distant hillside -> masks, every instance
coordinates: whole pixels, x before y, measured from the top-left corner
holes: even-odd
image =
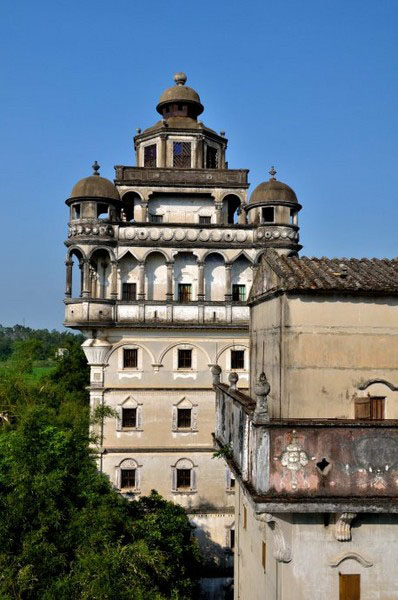
[[[58,349],[68,345],[68,342],[76,342],[79,338],[83,343],[84,337],[80,335],[76,335],[70,332],[60,332],[56,330],[49,331],[48,329],[34,329],[17,324],[11,327],[5,327],[0,324],[0,361],[4,361],[8,359],[13,352],[15,343],[28,340],[38,340],[35,349],[35,360],[50,360],[54,359]]]

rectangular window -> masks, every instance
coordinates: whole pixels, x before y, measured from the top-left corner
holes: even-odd
[[[178,490],[181,489],[190,489],[191,487],[191,469],[177,469],[176,486]]]
[[[137,409],[135,408],[123,408],[122,411],[122,427],[125,428],[135,428],[137,425]]]
[[[294,209],[290,209],[290,223],[294,225],[297,225],[297,211]]]
[[[232,300],[234,301],[238,301],[243,302],[246,300],[246,296],[245,285],[237,284],[233,284],[232,287]]]
[[[181,408],[182,409],[178,409],[177,416],[177,427],[180,428],[191,428],[191,409]]]
[[[173,166],[179,168],[191,168],[191,143],[187,142],[173,142]]]
[[[136,300],[136,283],[123,283],[122,286],[122,300],[127,301],[132,301]]]
[[[187,350],[183,349],[179,349],[178,352],[178,368],[191,368],[192,366],[192,350],[190,349]]]
[[[360,600],[360,574],[347,574],[347,575],[339,573],[339,600]]]
[[[274,207],[263,207],[262,210],[262,222],[265,223],[270,223],[274,222]]]
[[[144,167],[148,167],[152,168],[157,166],[157,148],[156,143],[152,145],[146,146],[144,149]]]
[[[385,411],[385,397],[368,397],[366,398],[358,398],[355,403],[355,420],[383,420]]]
[[[191,291],[192,287],[191,284],[179,284],[178,287],[178,301],[181,303],[186,303],[191,301]]]
[[[266,566],[266,544],[263,540],[262,545],[262,566],[265,572]]]
[[[199,216],[199,224],[205,224],[203,225],[210,224],[211,224],[211,217],[209,216]]]
[[[80,204],[74,204],[72,207],[72,219],[80,219],[81,211]]]
[[[131,488],[135,488],[136,484],[136,470],[134,469],[122,469],[121,472],[121,489]]]
[[[137,368],[138,364],[138,350],[136,349],[124,349],[123,360],[123,364],[124,368]]]
[[[244,369],[244,351],[242,350],[231,350],[231,369]]]
[[[218,167],[217,153],[217,149],[210,146],[207,146],[206,159],[206,168],[214,169]]]
[[[154,223],[162,223],[163,221],[163,215],[159,215],[149,214],[149,222]]]
[[[230,478],[230,489],[235,489],[236,481],[233,475],[231,473]]]
[[[233,551],[235,547],[235,531],[232,527],[230,530],[230,549]]]
[[[97,218],[106,219],[108,218],[108,206],[107,204],[99,203],[97,205]]]

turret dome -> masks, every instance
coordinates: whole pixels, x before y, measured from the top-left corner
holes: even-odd
[[[120,197],[117,189],[113,183],[109,180],[100,176],[98,172],[99,168],[97,161],[93,164],[94,174],[88,177],[82,179],[76,183],[72,190],[70,198],[80,198],[84,197],[89,198],[100,198],[120,201]]]
[[[293,189],[283,182],[276,180],[274,176],[276,172],[272,166],[270,173],[271,177],[268,181],[260,183],[253,191],[250,198],[250,204],[276,204],[282,202],[298,204],[297,197]]]
[[[204,108],[200,101],[199,94],[193,89],[185,85],[187,77],[184,73],[177,73],[174,77],[175,85],[165,90],[162,94],[156,109],[160,114],[165,115],[165,108],[169,105],[181,103],[188,104],[190,108],[190,112],[195,118],[203,112]]]

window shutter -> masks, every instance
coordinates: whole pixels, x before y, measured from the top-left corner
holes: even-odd
[[[374,420],[380,420],[384,419],[384,408],[385,398],[383,397],[371,397],[370,400],[370,406],[371,418]]]
[[[370,402],[369,398],[365,398],[363,399],[357,399],[355,402],[355,419],[358,420],[369,420],[370,418]]]
[[[116,427],[116,431],[121,431],[122,429],[122,407],[120,406],[117,407]]]
[[[360,600],[360,574],[350,574],[346,575],[342,574],[339,574],[339,600]]]

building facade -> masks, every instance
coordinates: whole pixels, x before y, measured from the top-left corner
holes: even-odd
[[[219,383],[220,367],[213,368],[217,402],[216,438],[237,481],[235,516],[235,599],[306,600],[392,600],[398,596],[398,578],[395,567],[398,557],[398,387],[397,374],[398,338],[398,260],[315,259],[282,256],[268,249],[257,272],[249,302],[251,310],[251,359],[252,369],[250,394],[240,388],[237,375],[230,374],[229,384]]]
[[[196,534],[219,566],[230,563],[231,530],[234,518],[234,479],[222,461],[212,460],[215,405],[210,368],[219,364],[227,381],[230,372],[238,372],[242,388],[249,387],[249,308],[246,302],[260,257],[268,246],[283,254],[296,253],[299,247],[297,214],[301,207],[291,189],[275,180],[272,168],[270,181],[260,185],[267,187],[269,204],[257,200],[256,189],[248,203],[248,170],[228,168],[226,160],[227,139],[224,132],[216,133],[197,120],[203,109],[198,93],[186,85],[186,75],[177,73],[174,85],[162,93],[157,109],[162,119],[144,131],[138,130],[134,140],[137,166],[117,166],[114,183],[101,177],[95,162],[93,175],[77,182],[67,202],[70,212],[66,267],[66,326],[81,330],[87,338],[83,345],[91,370],[91,408],[105,404],[116,410],[117,418],[106,418],[100,432],[102,437],[100,467],[121,492],[133,498],[154,490],[185,507],[196,528]]]

